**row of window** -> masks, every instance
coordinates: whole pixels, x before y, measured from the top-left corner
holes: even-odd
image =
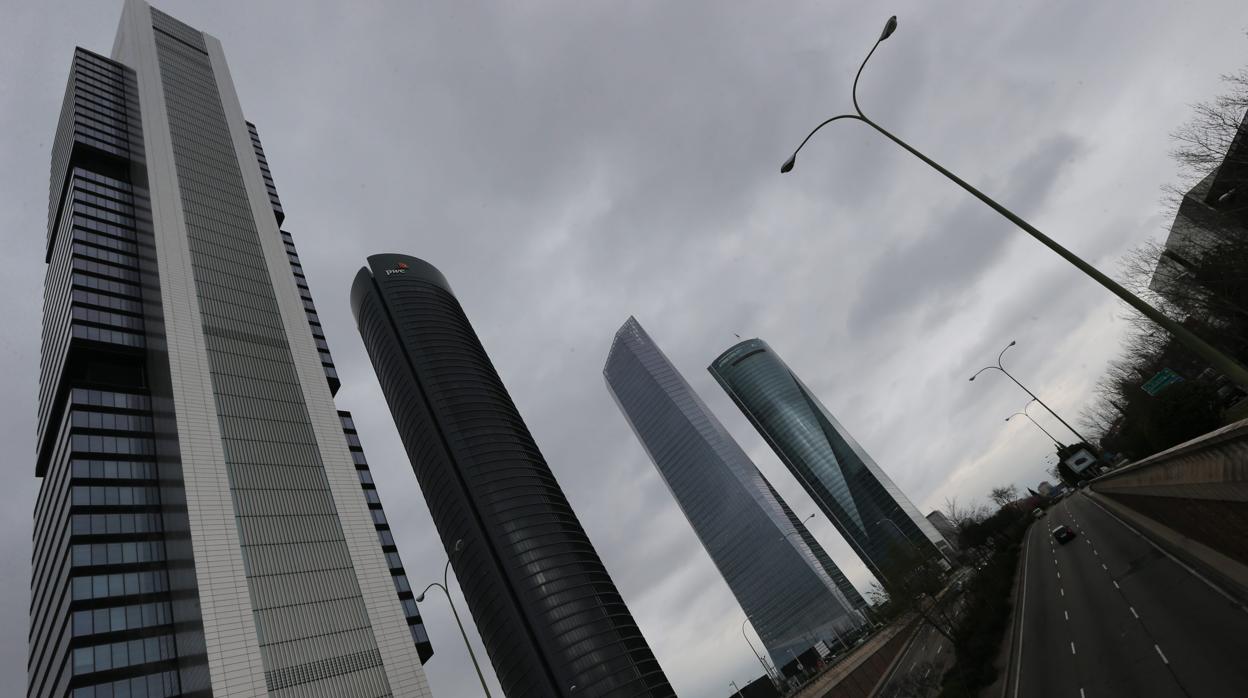
[[[116,514],[75,514],[71,516],[71,535],[106,535],[156,533],[163,532],[163,524],[159,514],[151,513],[120,513]]]
[[[93,185],[85,183],[75,185],[74,202],[88,204],[98,209],[104,209],[129,216],[134,217],[134,209],[130,203],[103,196],[87,188]],[[101,187],[102,191],[110,195],[115,195],[115,193]]]
[[[75,257],[72,261],[72,266],[74,270],[86,272],[137,284],[141,282],[141,275],[137,271],[106,264],[90,259]],[[133,295],[140,296],[137,286]]]
[[[171,607],[167,601],[89,610],[77,611],[72,614],[72,633],[74,637],[136,629],[173,623]]]
[[[101,671],[172,659],[176,656],[174,639],[172,635],[160,636],[126,641],[75,649],[73,653],[73,672],[75,676]]]
[[[130,184],[79,168],[75,168],[73,174],[75,178],[74,184],[76,188],[126,201],[130,199],[132,190]]]
[[[129,347],[140,348],[145,346],[144,336],[90,326],[75,325],[72,330],[72,337]]]
[[[97,406],[134,410],[150,410],[150,399],[147,395],[112,391],[78,388],[74,388],[69,398],[74,406],[80,405]]]
[[[138,263],[136,258],[132,255],[97,247],[80,242],[74,242],[72,252],[74,256],[93,259],[123,267],[137,267]]]
[[[74,451],[110,454],[154,455],[155,451],[154,442],[151,438],[137,438],[118,436],[75,434],[71,437],[71,446]]]
[[[73,174],[76,178],[88,180],[114,188],[129,191],[131,185],[127,182],[113,178],[95,171],[76,167],[74,167]]]
[[[104,291],[109,293],[123,295],[133,298],[140,298],[140,288],[136,285],[79,273],[73,273],[72,278],[72,286]]]
[[[155,487],[129,486],[94,486],[76,485],[71,488],[71,504],[75,506],[139,506],[160,505],[159,489]]]
[[[130,239],[124,239],[81,228],[74,228],[72,240],[118,251],[132,256],[138,254],[138,245]]]
[[[157,469],[154,463],[142,461],[122,461],[95,459],[80,459],[71,460],[71,473],[74,478],[109,479],[124,479],[153,480],[157,478]]]
[[[73,319],[84,322],[112,325],[112,326],[137,332],[142,332],[144,327],[143,320],[136,316],[120,314],[88,307],[74,306],[71,313]]]
[[[72,209],[75,213],[94,217],[114,224],[133,227],[135,224],[133,217],[120,215],[109,211],[82,203],[76,202],[72,205]]]
[[[133,564],[163,561],[165,557],[165,549],[162,541],[130,541],[117,543],[76,544],[71,547],[72,565],[76,567],[100,565]]]
[[[71,599],[76,601],[168,592],[168,582],[165,570],[146,571],[83,576],[71,578]]]
[[[71,294],[72,301],[79,304],[93,305],[136,314],[143,313],[142,303],[135,300],[83,290],[73,290]]]
[[[151,431],[153,428],[152,417],[144,415],[138,415],[120,414],[109,412],[87,411],[76,408],[71,415],[71,426],[85,428],[130,431]]]
[[[173,671],[164,671],[156,673],[88,686],[75,688],[71,698],[170,698],[181,694],[177,673]]]
[[[130,239],[135,239],[136,233],[134,229],[88,218],[79,217],[74,222],[75,228],[89,230],[121,238]]]

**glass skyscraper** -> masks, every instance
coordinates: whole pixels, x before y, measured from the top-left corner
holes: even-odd
[[[894,581],[919,559],[942,558],[943,539],[886,474],[763,340],[751,339],[739,343],[722,353],[708,369],[874,574],[883,581]]]
[[[358,327],[429,509],[502,687],[510,698],[656,698],[674,696],[673,690],[525,424],[445,277],[429,263],[404,254],[372,255],[353,283],[351,300]]]
[[[291,236],[279,228],[285,217],[255,127],[244,119],[219,42],[138,0],[127,0],[111,58],[77,48],[52,149],[35,475],[41,479],[34,514],[27,695],[84,698],[192,696],[430,696],[421,663],[432,652],[349,413],[335,409],[338,380]]]
[[[754,464],[635,319],[630,317],[616,334],[604,367],[606,385],[697,535],[778,667],[822,639],[836,647],[837,637],[858,628],[862,622],[855,608],[864,605],[860,596]]]

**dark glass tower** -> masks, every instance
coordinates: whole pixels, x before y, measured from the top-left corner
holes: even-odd
[[[821,639],[836,647],[838,637],[859,627],[863,623],[853,607],[864,602],[763,475],[635,319],[630,317],[616,334],[603,370],[608,388],[700,540],[765,645],[777,667],[783,665]]]
[[[353,283],[351,300],[358,326],[419,483],[501,685],[509,697],[673,696],[671,687],[530,434],[444,276],[423,260],[396,254],[372,255]],[[460,539],[464,547],[452,555]]]
[[[28,667],[28,696],[91,698],[236,695],[429,697],[420,660],[431,652],[399,561],[351,425],[333,407],[337,380],[293,243],[279,227],[284,217],[254,125],[244,121],[219,42],[137,0],[127,0],[111,58],[77,49],[52,149],[38,424]]]
[[[723,352],[708,369],[766,440],[871,571],[884,582],[903,573],[921,559],[942,558],[940,535],[862,448],[764,341],[750,338]]]

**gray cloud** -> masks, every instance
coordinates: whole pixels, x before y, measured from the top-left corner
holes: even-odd
[[[344,382],[338,404],[353,412],[414,583],[440,575],[443,553],[352,323],[345,294],[365,255],[389,249],[423,256],[446,272],[557,476],[682,697],[723,697],[727,681],[757,675],[757,663],[739,636],[740,612],[602,385],[601,364],[615,328],[634,313],[798,512],[814,505],[704,370],[737,334],[765,336],[925,512],[951,494],[970,499],[1003,482],[1033,483],[1043,477],[1044,436],[1000,422],[1026,399],[1006,383],[965,379],[1012,338],[1011,367],[1061,412],[1074,413],[1116,345],[1121,307],[1057,258],[870,130],[854,124],[819,134],[794,174],[779,176],[778,165],[812,125],[848,107],[850,80],[886,12],[807,2],[778,9],[737,3],[228,3],[169,1],[159,6],[222,39],[248,118],[257,123]],[[1241,16],[1232,0],[1200,12],[1158,0],[1131,7],[980,3],[960,13],[922,3],[903,3],[897,36],[881,47],[860,86],[864,110],[1104,269],[1129,247],[1159,230],[1158,187],[1172,178],[1166,136],[1192,102],[1216,93],[1218,74],[1242,65],[1243,27],[1206,18]],[[0,34],[0,115],[8,167],[0,171],[0,234],[6,254],[0,388],[6,396],[0,433],[9,449],[10,483],[0,498],[0,626],[0,694],[23,692],[35,400],[48,150],[73,45],[108,51],[121,4],[60,1],[7,6]],[[475,680],[446,605],[434,599],[422,605],[437,652],[427,669],[436,696],[476,696]],[[817,519],[813,531],[861,588],[869,577],[830,525]]]

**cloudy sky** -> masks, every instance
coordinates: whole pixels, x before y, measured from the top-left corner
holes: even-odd
[[[816,509],[704,369],[737,335],[765,337],[925,513],[953,496],[970,503],[1001,483],[1038,483],[1051,445],[1031,424],[1001,421],[1027,398],[999,374],[965,380],[1012,339],[1009,367],[1060,412],[1074,417],[1116,347],[1126,311],[1102,290],[995,214],[861,124],[839,123],[813,139],[793,174],[780,176],[778,166],[814,123],[848,108],[852,74],[890,12],[901,24],[862,77],[861,104],[872,116],[1106,271],[1128,249],[1165,229],[1160,187],[1174,177],[1167,135],[1187,115],[1187,104],[1216,95],[1219,75],[1248,63],[1248,16],[1241,2],[896,2],[876,10],[865,3],[579,2],[207,3],[169,0],[156,5],[223,41],[246,115],[257,124],[343,380],[338,405],[353,411],[414,584],[436,577],[445,558],[350,316],[348,283],[366,255],[387,250],[422,256],[445,271],[576,510],[680,696],[714,698],[760,671],[738,631],[743,616],[604,388],[600,371],[612,334],[633,313],[800,514]],[[0,504],[0,694],[24,692],[35,413],[49,149],[74,45],[109,52],[121,2],[4,2],[0,30],[0,119],[5,167],[0,170],[0,242],[6,262],[0,278],[0,386],[6,483]],[[434,599],[422,606],[437,653],[426,668],[436,696],[475,696],[479,691],[445,603]],[[818,518],[812,530],[861,590],[871,579],[832,526]]]

